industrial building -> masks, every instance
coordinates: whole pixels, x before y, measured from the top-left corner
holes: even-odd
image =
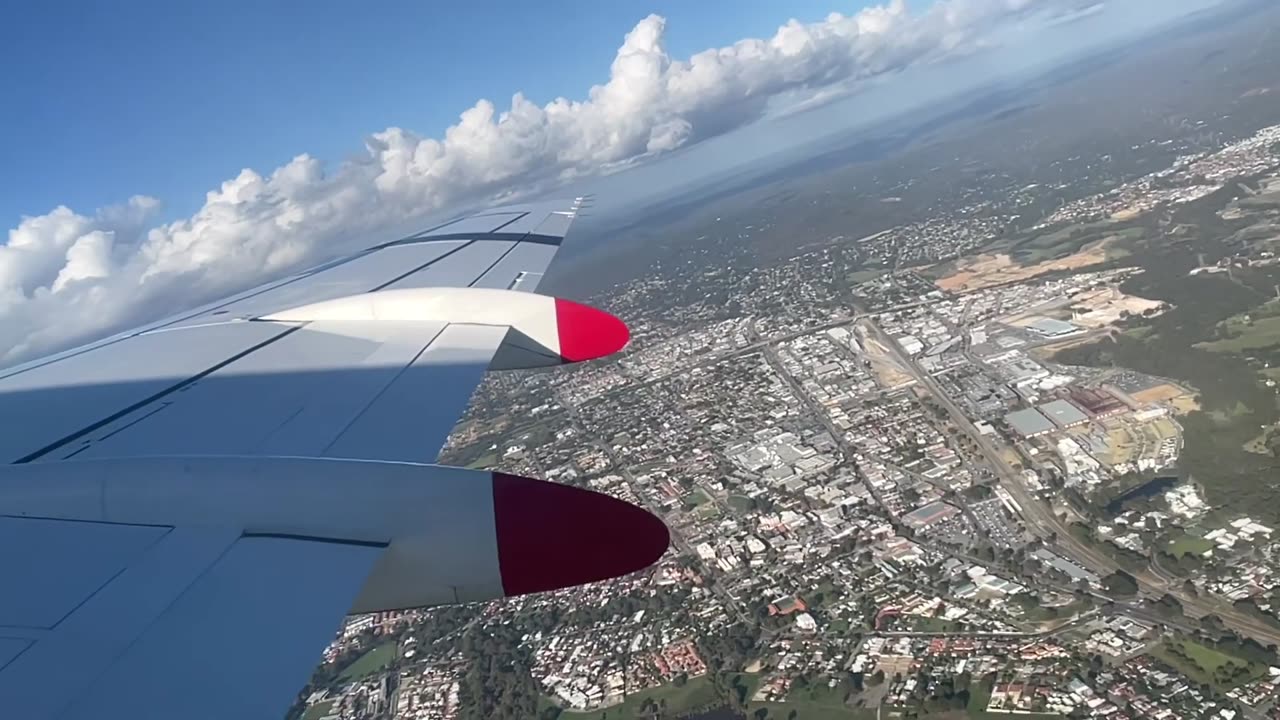
[[[1024,439],[1036,437],[1053,431],[1056,427],[1052,421],[1035,408],[1029,408],[1007,414],[1004,418],[1005,424],[1015,433]]]
[[[1089,415],[1095,418],[1105,418],[1125,412],[1128,408],[1121,400],[1114,395],[1102,389],[1088,388],[1073,388],[1068,395],[1071,402],[1082,409]]]
[[[1058,428],[1068,428],[1083,424],[1088,422],[1088,416],[1076,406],[1065,400],[1059,399],[1038,406],[1038,410],[1052,421]]]
[[[1080,327],[1068,322],[1051,318],[1038,318],[1026,326],[1028,330],[1045,337],[1052,338],[1068,336],[1082,331]]]
[[[923,506],[907,514],[902,517],[903,523],[915,530],[923,530],[935,524],[960,514],[960,510],[954,506],[941,501],[937,501]]]

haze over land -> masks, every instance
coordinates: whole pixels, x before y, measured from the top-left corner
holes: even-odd
[[[486,99],[478,102],[438,139],[395,126],[369,135],[355,157],[334,167],[305,152],[274,171],[246,169],[209,192],[202,207],[188,218],[164,219],[161,199],[139,195],[96,211],[63,207],[21,219],[0,251],[0,360],[9,363],[244,288],[338,252],[351,251],[421,226],[432,212],[460,210],[465,205],[540,193],[578,177],[596,176],[647,161],[752,123],[780,103],[787,105],[834,99],[917,66],[945,64],[1038,31],[1051,34],[1092,4],[1073,0],[944,0],[914,13],[900,0],[811,23],[788,22],[769,39],[750,39],[678,59],[664,50],[664,19],[655,15],[640,20],[625,37],[603,83],[577,95],[539,104],[517,93],[506,110]],[[1150,2],[1152,23],[1200,4],[1172,9]],[[1146,26],[1123,16],[1106,27],[1140,29]],[[78,311],[91,303],[97,313]]]
[[[393,637],[416,652],[392,695],[435,717],[678,717],[711,707],[733,718],[998,717],[1013,711],[1037,717],[1276,718],[1280,603],[1280,375],[1280,9],[1255,2],[1196,17],[1150,38],[879,122],[855,135],[835,137],[818,156],[747,167],[683,198],[584,224],[579,240],[611,243],[558,268],[553,289],[587,296],[628,320],[634,340],[619,360],[568,371],[492,378],[457,431],[445,459],[597,488],[660,511],[675,533],[675,549],[652,572],[559,595],[411,618]],[[357,705],[372,686],[318,683]],[[351,638],[335,645],[356,657],[371,644]]]

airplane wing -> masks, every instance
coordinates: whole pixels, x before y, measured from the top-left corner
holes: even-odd
[[[579,208],[573,203],[514,206],[459,219],[144,327],[0,372],[0,533],[0,700],[7,714],[23,718],[282,717],[344,614],[472,601],[553,589],[633,572],[654,562],[668,548],[667,528],[646,511],[597,493],[507,475],[431,465],[486,370],[546,366],[601,357],[621,349],[629,335],[620,320],[593,308],[533,293]]]

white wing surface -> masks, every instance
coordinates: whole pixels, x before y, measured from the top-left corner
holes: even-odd
[[[575,216],[576,204],[549,204],[502,210],[454,221],[424,233],[382,245],[165,321],[0,373],[0,459],[12,463],[162,454],[296,455],[432,462],[509,331],[507,315],[523,310],[523,302],[491,299],[518,291],[526,301],[553,302],[532,294]],[[288,311],[392,296],[433,297],[441,286],[471,289],[434,314],[410,311],[393,319],[343,314],[293,321]],[[479,305],[490,305],[491,317],[476,320]],[[557,308],[552,303],[541,320],[554,323]],[[520,347],[513,336],[508,350]]]
[[[27,718],[276,718],[283,714],[345,613],[470,601],[547,590],[632,572],[653,563],[667,548],[667,530],[645,511],[596,493],[510,476],[431,465],[485,370],[554,365],[608,355],[627,343],[626,326],[603,311],[533,293],[579,208],[572,202],[503,208],[454,221],[142,328],[0,372],[0,557],[0,715]]]

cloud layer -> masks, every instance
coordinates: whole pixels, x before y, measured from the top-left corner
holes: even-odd
[[[0,366],[236,291],[318,259],[357,236],[379,241],[381,234],[442,208],[544,191],[571,179],[611,171],[728,131],[759,118],[778,95],[801,90],[832,95],[867,78],[973,50],[1003,23],[1043,11],[1068,12],[1086,4],[1075,0],[940,0],[923,13],[910,13],[903,0],[894,0],[849,16],[834,14],[817,23],[787,22],[770,39],[748,39],[679,60],[664,50],[665,19],[649,15],[628,32],[611,66],[608,82],[589,89],[585,100],[558,99],[541,106],[517,93],[505,111],[481,99],[437,140],[391,127],[367,137],[363,154],[328,173],[320,160],[303,154],[267,175],[247,169],[207,194],[205,205],[188,219],[156,225],[158,200],[141,196],[85,216],[62,206],[43,216],[24,218],[0,250]]]

